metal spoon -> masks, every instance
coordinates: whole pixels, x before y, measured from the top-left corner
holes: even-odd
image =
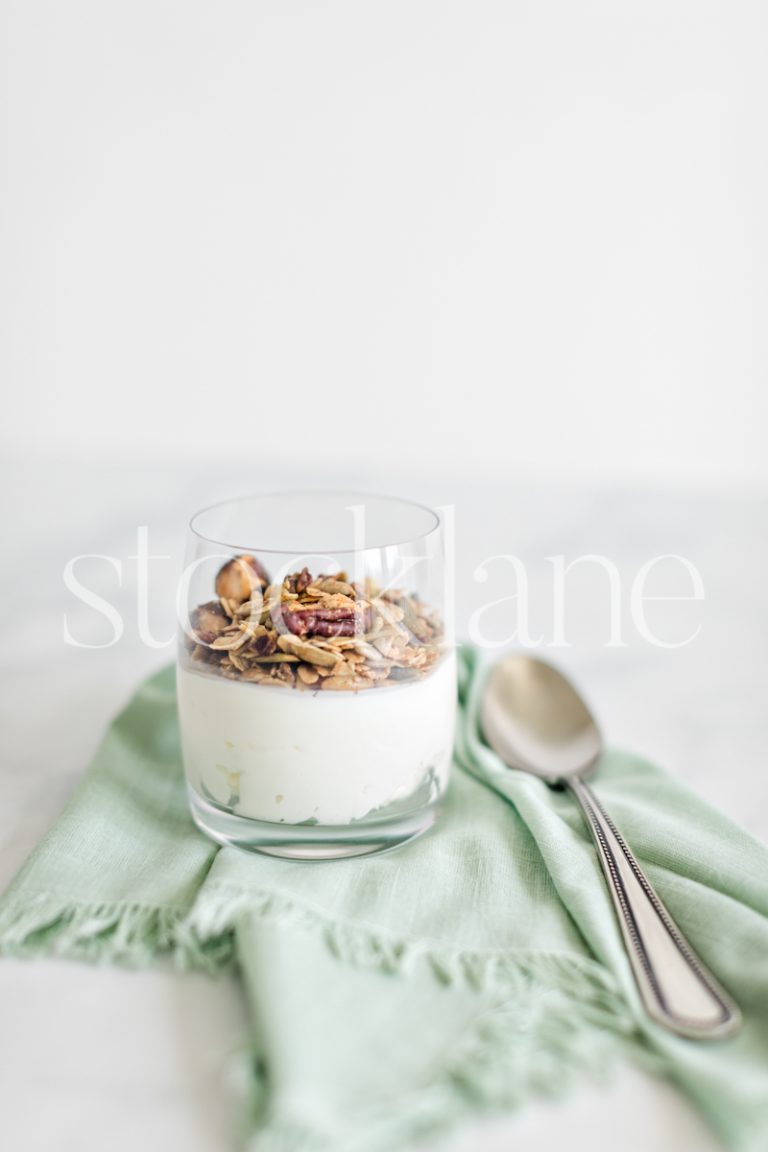
[[[648,1015],[672,1032],[694,1039],[720,1039],[735,1032],[742,1022],[739,1009],[702,963],[673,921],[623,839],[584,779],[593,772],[602,750],[602,738],[592,715],[572,684],[554,667],[525,653],[504,658],[493,667],[486,682],[481,708],[481,725],[486,741],[508,766],[538,775],[550,784],[567,786],[578,800],[587,819],[614,904],[635,980]]]

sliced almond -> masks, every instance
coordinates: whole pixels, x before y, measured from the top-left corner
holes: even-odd
[[[367,660],[370,664],[379,665],[386,662],[386,657],[385,653],[379,650],[379,648],[361,639],[354,642],[354,646],[355,652],[359,654],[361,658]]]

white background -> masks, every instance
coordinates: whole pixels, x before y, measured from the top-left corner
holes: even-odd
[[[7,400],[3,440],[23,452],[152,451],[163,456],[173,441],[191,455],[224,453],[259,462],[381,463],[394,469],[403,453],[429,463],[461,460],[466,468],[541,469],[551,474],[695,479],[739,484],[768,482],[766,372],[768,361],[768,166],[766,145],[768,10],[762,2],[476,2],[311,3],[3,0],[0,10],[2,223],[0,367]]]
[[[317,3],[0,0],[0,487],[4,494],[1,624],[0,890],[63,806],[109,720],[143,674],[171,658],[172,647],[146,648],[136,625],[136,525],[147,525],[155,561],[150,617],[155,636],[171,636],[173,589],[189,513],[212,500],[269,487],[344,483],[456,506],[459,633],[479,604],[509,592],[498,566],[482,586],[473,572],[491,553],[517,552],[531,570],[535,623],[547,629],[548,554],[602,552],[618,564],[625,594],[640,565],[660,552],[682,552],[701,570],[707,601],[654,617],[670,637],[704,625],[694,645],[670,651],[640,641],[625,614],[627,649],[606,649],[605,587],[596,575],[574,575],[568,618],[574,647],[553,653],[596,704],[608,738],[660,761],[758,836],[768,837],[766,676],[768,526],[768,271],[768,7],[759,2],[472,2]],[[107,1130],[114,1151],[184,1147],[191,1152],[223,1152],[237,1112],[227,1084],[227,1058],[243,1044],[247,1023],[236,982],[7,960],[0,967],[0,1066],[7,1097],[0,1112],[0,1143],[16,1152],[101,1152]],[[439,1149],[614,1149],[617,1130],[628,1152],[702,1152],[715,1146],[691,1108],[671,1089],[624,1070],[610,1091],[581,1089],[568,1103],[460,1134]],[[120,588],[110,565],[94,560],[82,579],[121,606],[127,630],[119,645],[92,651],[63,644],[63,615],[80,640],[103,642],[103,624],[65,591],[62,568],[77,553],[109,553],[124,565]]]

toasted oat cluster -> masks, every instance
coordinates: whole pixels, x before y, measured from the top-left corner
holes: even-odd
[[[351,583],[345,574],[312,576],[306,568],[290,574],[279,584],[272,583],[257,558],[245,555],[230,560],[216,575],[216,599],[201,605],[193,612],[187,646],[191,661],[230,679],[316,690],[358,690],[424,677],[439,658],[444,634],[440,620],[414,595],[391,589],[381,590],[371,581]]]

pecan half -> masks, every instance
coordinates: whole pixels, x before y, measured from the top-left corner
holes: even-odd
[[[328,602],[333,598],[329,597],[324,601],[302,604],[283,605],[281,609],[282,621],[287,630],[297,636],[340,637],[349,637],[365,633],[370,625],[371,613],[368,604],[348,600],[343,604],[332,604]]]

